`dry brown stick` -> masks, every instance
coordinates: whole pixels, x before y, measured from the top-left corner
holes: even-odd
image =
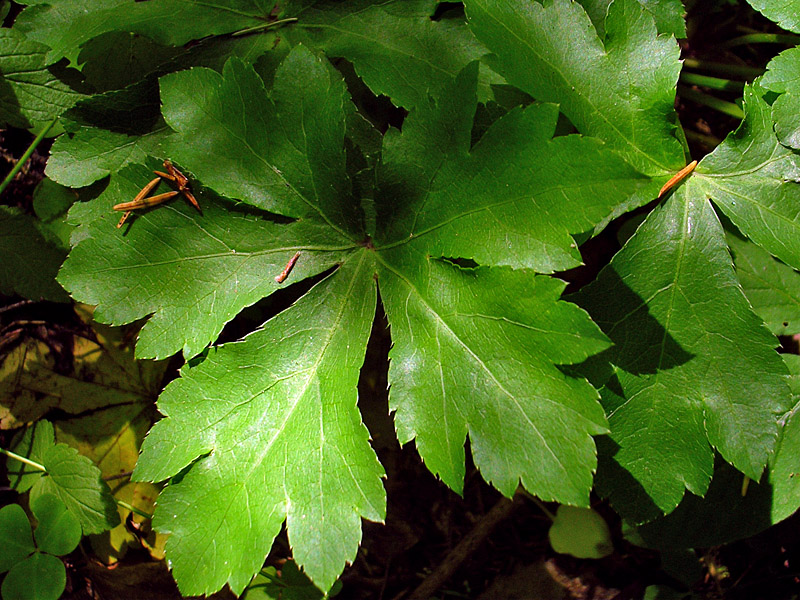
[[[0,313],[15,309],[26,305],[35,303],[35,301],[27,299],[15,303],[0,307]]]
[[[518,500],[513,502],[506,498],[501,498],[476,524],[473,528],[445,558],[442,562],[407,598],[407,600],[426,600],[432,597],[442,585],[448,581],[460,566],[485,540],[498,524],[510,516],[518,504]]]
[[[110,481],[118,479],[127,478],[131,476],[133,472],[134,471],[130,471],[126,472],[123,472],[118,474],[112,475],[105,477],[103,477],[103,480],[107,482]]]

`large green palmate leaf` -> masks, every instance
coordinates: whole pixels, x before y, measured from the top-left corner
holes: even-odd
[[[24,128],[41,129],[81,99],[83,94],[71,88],[49,65],[44,59],[49,47],[27,38],[16,29],[2,28],[0,32],[0,97],[0,121],[3,125]],[[62,68],[61,76],[66,74]]]
[[[786,372],[772,348],[777,345],[751,311],[733,272],[723,232],[709,199],[755,241],[785,260],[793,259],[797,208],[796,158],[775,139],[769,109],[755,87],[745,89],[745,120],[741,127],[700,164],[695,172],[656,213],[652,214],[593,285],[581,292],[580,300],[617,346],[608,357],[617,370],[602,392],[612,431],[598,485],[630,521],[641,521],[672,510],[682,498],[685,488],[698,495],[705,495],[713,468],[712,445],[729,463],[753,479],[758,479],[776,444],[779,418],[792,405],[785,383]],[[652,447],[665,449],[653,456]]]
[[[132,0],[111,0],[88,4],[80,0],[53,0],[47,3],[33,3],[16,18],[14,29],[27,34],[28,38],[49,46],[47,65],[72,52],[86,42],[103,34],[114,31],[139,33],[165,45],[181,45],[195,39],[228,33],[266,23],[274,4],[251,0],[222,0],[211,3],[198,0],[158,0],[147,2],[136,2]]]
[[[587,507],[597,462],[594,436],[604,433],[599,489],[633,522],[671,511],[689,491],[705,494],[717,454],[756,479],[775,448],[780,416],[791,404],[775,343],[743,296],[710,198],[753,242],[735,249],[742,280],[755,243],[789,267],[798,267],[796,185],[799,170],[793,153],[794,93],[785,64],[771,64],[777,101],[770,107],[758,88],[745,92],[746,121],[644,225],[595,284],[580,296],[606,334],[580,308],[561,299],[565,284],[546,275],[581,264],[577,241],[633,206],[653,200],[661,183],[685,163],[672,106],[678,73],[679,2],[669,0],[508,1],[467,0],[468,28],[459,10],[429,0],[364,2],[235,2],[113,0],[88,7],[75,0],[47,0],[23,10],[17,28],[52,48],[41,65],[81,52],[87,82],[101,90],[128,87],[94,97],[72,112],[47,173],[65,185],[82,186],[111,175],[103,194],[70,210],[73,249],[58,279],[76,299],[97,304],[96,319],[115,325],[148,318],[137,343],[138,357],[195,356],[158,401],[164,417],[149,434],[135,476],[168,483],[156,506],[155,526],[171,535],[166,554],[184,594],[208,594],[227,584],[239,594],[259,568],[284,520],[299,567],[325,592],[357,553],[361,518],[383,520],[386,502],[379,465],[357,408],[355,388],[378,297],[391,326],[390,402],[400,442],[414,441],[427,467],[457,492],[463,487],[466,442],[483,477],[508,497],[521,485],[543,499]],[[386,132],[377,169],[378,133],[357,113],[340,74],[306,46],[349,61],[368,88],[410,111],[401,129]],[[121,230],[111,206],[133,197],[168,158],[188,175],[202,213],[180,198],[132,216]],[[289,291],[300,299],[241,341],[206,349],[240,311],[283,287],[312,278]],[[791,452],[797,423],[793,416],[776,469],[779,515],[793,507]],[[614,370],[601,395],[570,367],[599,353]],[[511,111],[492,105],[476,123],[476,104],[493,98],[503,78],[520,89]],[[31,452],[60,470],[50,451],[69,464],[65,446],[26,437]],[[270,24],[282,15],[299,19],[274,32],[227,38],[214,36]],[[15,485],[43,494],[40,475],[15,473]],[[582,134],[553,137],[560,109]],[[771,328],[787,319],[785,304],[770,305]],[[204,42],[180,49],[175,46],[206,36]],[[768,304],[780,287],[772,277]]]
[[[582,6],[569,0],[546,0],[542,3],[519,0],[467,0],[466,7],[471,28],[493,53],[489,63],[510,82],[539,100],[557,102],[564,113],[581,132],[602,139],[640,171],[651,176],[664,178],[684,165],[681,146],[675,137],[674,94],[680,67],[678,46],[674,39],[658,35],[652,15],[636,0],[616,0],[610,3],[605,21],[605,36],[601,40]],[[570,32],[563,36],[552,32]]]
[[[595,448],[590,436],[606,432],[604,415],[596,401],[596,392],[587,382],[565,376],[555,364],[577,362],[606,347],[606,340],[580,310],[558,300],[565,284],[521,271],[482,268],[466,272],[447,262],[428,259],[424,252],[413,246],[399,250],[381,252],[380,289],[395,344],[390,354],[391,409],[396,410],[395,424],[401,443],[413,439],[426,465],[454,490],[462,490],[464,474],[464,443],[468,432],[473,456],[483,476],[508,497],[513,494],[519,483],[543,499],[587,506],[595,463]]]
[[[792,31],[796,33],[800,33],[800,12],[798,4],[796,0],[748,0],[749,4],[769,19],[777,23],[783,28]]]
[[[356,71],[375,94],[383,94],[402,107],[411,108],[428,102],[429,97],[438,97],[445,86],[469,63],[482,57],[487,51],[467,28],[462,16],[435,20],[431,19],[438,3],[432,0],[398,0],[382,2],[363,0],[347,2],[318,2],[296,13],[298,24],[287,33],[310,45],[323,49],[331,57],[344,57],[353,63]],[[482,77],[479,92],[482,102],[491,97],[490,83],[503,81],[498,77],[492,78],[487,71]]]
[[[758,479],[777,440],[779,418],[790,406],[785,367],[773,349],[777,342],[753,313],[735,277],[721,226],[708,200],[683,186],[661,207],[651,215],[597,279],[578,298],[616,345],[608,356],[616,370],[602,392],[611,430],[598,485],[619,511],[634,523],[674,510],[687,489],[700,496],[705,494],[713,471],[714,447],[732,464],[753,479]]]
[[[573,245],[569,233],[590,229],[642,182],[642,177],[588,139],[572,136],[550,141],[556,118],[554,107],[537,105],[510,113],[497,122],[470,152],[468,135],[475,104],[463,101],[474,86],[476,69],[466,69],[456,81],[458,104],[447,102],[411,113],[400,135],[387,135],[384,147],[376,242],[380,258],[379,285],[394,339],[390,368],[391,402],[399,437],[403,442],[416,438],[416,445],[429,468],[455,489],[462,489],[465,439],[468,431],[474,458],[485,477],[507,495],[512,494],[520,477],[526,488],[542,497],[584,505],[592,473],[575,465],[594,465],[594,448],[587,435],[604,431],[604,419],[594,401],[595,392],[586,382],[564,377],[554,365],[578,362],[607,346],[605,340],[578,310],[557,301],[564,285],[554,280],[534,277],[531,272],[491,269],[465,270],[437,257],[471,258],[479,263],[551,270],[568,265]],[[612,178],[605,187],[590,175],[578,180],[573,169],[594,164]],[[420,397],[439,397],[438,403],[420,403]],[[527,450],[509,453],[511,447]]]
[[[782,143],[794,149],[800,149],[800,48],[791,48],[774,57],[767,66],[767,72],[760,80],[761,85],[768,90],[781,94],[772,104],[773,119],[775,123],[775,130]]]
[[[360,517],[382,519],[385,501],[377,463],[356,410],[354,388],[375,307],[376,277],[396,343],[391,358],[392,401],[402,442],[414,439],[428,466],[456,491],[463,487],[465,438],[482,473],[507,496],[520,482],[540,497],[587,506],[596,460],[592,436],[607,431],[597,393],[585,380],[565,375],[558,366],[579,362],[608,347],[608,341],[582,310],[559,299],[565,284],[536,274],[580,264],[573,235],[588,231],[651,182],[597,140],[576,135],[553,139],[558,110],[552,105],[533,105],[499,118],[472,149],[470,143],[477,94],[478,64],[469,65],[441,94],[411,111],[402,129],[386,135],[375,200],[375,238],[370,240],[347,174],[345,144],[353,109],[339,75],[309,50],[299,45],[282,61],[270,88],[245,62],[231,58],[220,73],[198,67],[160,79],[163,118],[175,132],[163,149],[190,177],[203,214],[179,199],[144,212],[118,232],[112,204],[131,197],[151,176],[142,164],[122,168],[99,198],[72,208],[74,247],[59,277],[74,297],[97,304],[96,319],[120,324],[150,315],[136,347],[139,356],[197,355],[239,310],[278,289],[276,277],[295,253],[301,254],[284,285],[331,270],[303,298],[242,341],[210,351],[166,390],[158,406],[166,416],[146,439],[135,475],[142,480],[173,478],[156,505],[156,527],[172,533],[166,554],[184,593],[211,593],[226,583],[239,593],[259,567],[285,517],[296,560],[321,588],[328,589],[357,548]],[[471,270],[454,263],[452,257],[485,265]],[[260,209],[283,215],[274,220]]]
[[[376,296],[374,280],[370,277],[372,254],[363,250],[352,255],[335,273],[321,282],[292,307],[240,342],[212,351],[204,362],[169,387],[159,401],[159,408],[168,418],[156,424],[146,439],[135,477],[158,480],[171,476],[200,456],[207,455],[161,492],[154,527],[172,534],[166,545],[175,577],[185,594],[197,594],[217,589],[227,581],[235,593],[240,593],[260,567],[285,517],[296,560],[319,586],[327,591],[333,584],[347,561],[352,563],[360,536],[360,517],[383,520],[385,496],[380,480],[383,472],[367,441],[368,435],[356,407],[356,385],[375,309]]]
[[[800,159],[788,148],[781,145],[773,129],[772,111],[763,97],[764,91],[758,84],[744,89],[744,120],[738,129],[727,137],[724,142],[702,161],[689,183],[694,193],[712,199],[743,234],[777,258],[796,269],[800,269],[800,184]]]

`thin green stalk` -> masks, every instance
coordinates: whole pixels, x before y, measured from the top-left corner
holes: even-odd
[[[742,65],[738,65],[702,60],[694,58],[686,58],[683,62],[684,67],[690,69],[713,73],[724,75],[732,78],[736,76],[749,80],[753,79],[763,74],[765,70],[760,68],[756,68]]]
[[[0,453],[4,454],[12,458],[30,466],[40,471],[47,472],[47,470],[44,466],[25,457],[17,454],[11,451],[6,449],[0,448]]]
[[[680,82],[690,85],[696,85],[717,90],[741,93],[744,86],[744,82],[725,79],[692,73],[683,71],[680,76]]]
[[[757,29],[745,25],[739,24],[738,23],[735,27],[736,31],[740,32],[743,34],[748,34],[759,33],[761,32]]]
[[[233,36],[240,36],[276,27],[286,23],[296,22],[299,18],[294,17],[277,20],[264,23],[237,31],[231,34]]]
[[[0,195],[3,192],[16,175],[19,172],[49,131],[57,121],[59,117],[55,117],[42,131],[33,141],[22,156],[17,162],[0,185]]]
[[[785,34],[763,33],[753,33],[740,36],[727,41],[717,46],[722,49],[727,48],[750,44],[767,43],[773,43],[794,46],[800,43],[800,36]]]
[[[122,500],[116,499],[116,503],[120,506],[140,516],[149,520],[152,520],[153,516],[149,514]]]
[[[678,85],[678,94],[684,98],[691,100],[697,103],[708,107],[738,119],[742,119],[744,116],[742,109],[736,104],[719,99],[715,97],[684,86]]]

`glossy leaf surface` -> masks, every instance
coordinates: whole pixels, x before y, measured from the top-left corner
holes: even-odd
[[[751,536],[792,515],[800,506],[800,484],[796,458],[800,440],[800,422],[797,417],[799,407],[797,403],[780,421],[781,430],[779,443],[770,461],[767,475],[757,482],[749,480],[741,473],[718,460],[713,479],[704,498],[687,495],[677,509],[670,514],[637,529],[647,545],[654,548],[680,548],[712,546]],[[792,354],[782,354],[791,375],[789,382],[795,401],[800,395],[800,356]]]
[[[426,104],[430,97],[438,98],[454,77],[468,64],[486,54],[488,50],[468,31],[462,15],[445,16],[435,20],[431,18],[436,8],[436,2],[429,0],[398,0],[378,3],[366,1],[346,2],[321,2],[297,14],[302,25],[300,38],[306,43],[325,50],[326,54],[333,57],[344,57],[353,63],[356,71],[374,93],[387,95],[397,104],[408,109]],[[485,73],[478,90],[483,102],[491,96],[489,73]],[[492,82],[503,81],[495,75]]]
[[[192,594],[220,587],[226,582],[239,594],[260,567],[285,518],[295,557],[320,588],[330,589],[346,562],[352,562],[360,536],[360,517],[383,520],[385,497],[380,478],[383,472],[367,442],[368,435],[356,407],[356,384],[375,308],[375,286],[370,276],[370,253],[358,253],[296,303],[243,341],[222,347],[168,388],[158,405],[167,418],[156,425],[146,439],[135,477],[157,481],[173,475],[196,459],[190,471],[173,482],[161,493],[154,526],[172,535],[166,546],[183,593]],[[259,367],[269,357],[282,357],[268,369]]]
[[[800,15],[798,14],[797,5],[793,0],[748,0],[751,6],[762,13],[767,18],[777,23],[783,28],[792,31],[796,33],[800,33]]]
[[[607,469],[602,471],[600,484],[617,508],[631,520],[644,520],[676,508],[686,490],[704,496],[713,472],[713,446],[727,460],[753,479],[758,479],[777,441],[779,417],[789,408],[785,367],[773,349],[777,343],[753,313],[735,277],[721,226],[710,203],[688,185],[675,191],[665,205],[654,211],[591,286],[580,293],[580,302],[616,345],[608,355],[616,370],[602,393],[611,429],[610,442],[606,447]],[[696,287],[694,281],[705,281],[707,286]],[[748,431],[746,439],[736,432]]]
[[[774,132],[771,109],[763,97],[763,87],[746,87],[744,94],[745,118],[740,127],[699,164],[691,181],[696,188],[696,194],[711,198],[743,234],[776,257],[795,268],[800,268],[800,184],[800,159],[789,149],[781,145]]]
[[[642,172],[652,176],[659,176],[682,166],[683,158],[680,145],[673,135],[675,127],[672,119],[674,90],[680,68],[678,47],[674,39],[658,35],[652,15],[635,0],[616,0],[610,4],[605,22],[605,35],[602,41],[580,4],[566,0],[547,0],[541,4],[524,0],[468,0],[466,4],[470,25],[475,33],[494,54],[490,62],[508,81],[540,100],[559,103],[561,109],[582,133],[600,138]],[[552,35],[558,31],[569,31],[570,35]]]
[[[0,88],[0,120],[4,125],[25,128],[42,129],[82,98],[83,94],[71,87],[56,72],[45,59],[48,47],[22,35],[18,29],[1,28],[0,33],[0,73],[2,77]],[[62,69],[61,76],[66,73]]]

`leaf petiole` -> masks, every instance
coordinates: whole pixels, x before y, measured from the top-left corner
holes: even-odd
[[[721,78],[714,77],[688,72],[682,72],[680,76],[680,82],[690,85],[696,85],[712,89],[723,91],[728,91],[741,93],[744,86],[744,82]]]
[[[739,119],[743,119],[744,115],[743,110],[736,104],[722,100],[708,94],[703,93],[679,84],[678,89],[678,94],[685,98],[718,111],[729,116]]]
[[[284,24],[298,21],[297,17],[291,17],[279,20],[272,21],[237,31],[231,34],[234,37],[240,36],[272,28]]]
[[[115,499],[116,503],[120,506],[128,510],[137,515],[152,521],[153,515],[147,513],[124,501],[119,499]]]
[[[0,185],[0,195],[3,192],[16,175],[22,168],[38,146],[59,118],[58,116],[49,122],[33,141],[8,174]]]
[[[767,33],[751,33],[734,38],[719,45],[720,50],[748,44],[769,43],[781,44],[794,46],[800,44],[800,36],[794,35]]]
[[[763,74],[765,70],[762,68],[757,68],[746,66],[702,60],[694,58],[687,58],[682,62],[685,68],[730,76],[737,76],[750,80]]]
[[[46,473],[48,471],[44,466],[25,457],[17,454],[11,451],[6,449],[0,448],[0,453],[4,454],[36,469]]]

